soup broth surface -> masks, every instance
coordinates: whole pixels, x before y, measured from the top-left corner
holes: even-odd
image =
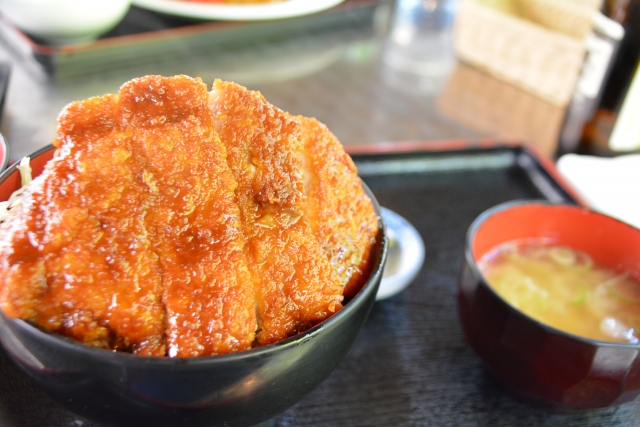
[[[640,282],[628,271],[621,272],[595,265],[588,254],[565,246],[551,245],[539,242],[507,243],[495,249],[480,260],[479,267],[490,286],[509,303],[516,308],[539,321],[567,332],[594,339],[609,341],[637,343],[640,335]]]

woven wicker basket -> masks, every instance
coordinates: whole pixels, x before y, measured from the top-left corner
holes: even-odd
[[[436,101],[436,107],[440,113],[465,127],[473,130],[483,136],[515,141],[536,147],[542,152],[550,156],[554,155],[558,147],[558,136],[563,120],[565,108],[550,104],[541,98],[503,81],[499,80],[465,64],[458,64],[452,73],[446,86]]]
[[[555,105],[566,106],[571,98],[576,81],[584,60],[585,52],[584,38],[591,30],[592,17],[602,0],[463,0],[457,15],[455,27],[455,48],[459,59],[472,65],[495,77],[521,88]]]

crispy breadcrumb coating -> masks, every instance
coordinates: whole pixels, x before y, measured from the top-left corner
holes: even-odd
[[[378,231],[377,218],[357,176],[355,166],[335,137],[319,121],[291,116],[268,103],[262,95],[232,83],[216,81],[211,94],[198,78],[147,76],[125,83],[117,95],[107,95],[69,104],[59,116],[56,144],[60,154],[46,165],[44,172],[27,186],[19,203],[0,226],[0,307],[7,316],[28,320],[41,328],[70,337],[85,344],[147,356],[188,357],[231,353],[278,341],[321,322],[341,309],[343,296],[353,296],[365,282],[369,269],[369,255]]]
[[[304,145],[300,137],[300,125],[286,113],[269,104],[259,93],[250,91],[238,85],[217,80],[211,97],[221,139],[227,148],[227,159],[238,181],[236,199],[243,214],[243,224],[250,248],[251,265],[254,275],[260,278],[257,295],[259,317],[261,321],[257,340],[262,344],[272,343],[301,331],[322,321],[341,308],[342,289],[332,268],[313,233],[305,211],[307,199],[303,180],[302,157]]]
[[[369,197],[364,193],[354,163],[335,136],[330,132],[326,126],[314,119],[299,116],[295,119],[301,124],[302,136],[305,146],[308,200],[307,211],[318,241],[325,252],[344,289],[344,297],[352,297],[359,291],[371,268],[370,252],[378,233],[378,220]]]

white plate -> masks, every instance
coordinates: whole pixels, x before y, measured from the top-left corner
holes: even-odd
[[[420,235],[417,230],[404,218],[391,210],[381,207],[382,215],[386,225],[390,246],[382,280],[376,297],[377,301],[396,295],[405,289],[415,278],[419,272],[424,260],[425,252],[424,244]]]
[[[209,4],[175,0],[133,0],[133,5],[158,12],[190,18],[239,21],[250,20],[263,20],[287,18],[305,15],[328,9],[343,2],[345,0],[288,0],[273,3],[250,5]]]

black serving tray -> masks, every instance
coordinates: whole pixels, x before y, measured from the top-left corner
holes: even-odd
[[[404,292],[376,304],[365,326],[347,356],[328,379],[296,405],[266,424],[273,426],[567,426],[637,426],[640,418],[640,404],[633,402],[616,408],[561,414],[549,413],[512,399],[492,378],[465,341],[458,320],[456,301],[458,271],[462,265],[465,233],[472,220],[487,208],[509,200],[533,198],[580,205],[578,197],[564,182],[549,159],[519,146],[504,146],[482,143],[471,149],[466,143],[452,143],[425,150],[425,144],[395,144],[387,146],[349,147],[363,179],[372,190],[381,204],[408,219],[422,235],[426,249],[426,258],[418,277]],[[0,349],[0,426],[13,427],[39,426],[62,427],[74,426],[95,427],[99,425],[81,419],[57,405],[33,386]]]
[[[389,208],[410,221],[423,237],[426,251],[425,261],[417,278],[405,291],[391,298],[376,303],[368,320],[347,356],[328,379],[296,405],[275,420],[274,426],[488,426],[495,427],[518,426],[640,426],[640,405],[637,401],[615,408],[562,414],[550,413],[517,401],[495,382],[480,360],[466,343],[458,321],[457,302],[457,281],[463,258],[465,234],[472,221],[483,211],[502,202],[517,199],[543,199],[573,204],[582,204],[578,196],[564,181],[549,158],[518,146],[496,146],[493,142],[479,143],[472,149],[466,141],[440,145],[436,151],[423,150],[435,144],[413,143],[350,149],[362,176],[382,206]]]

